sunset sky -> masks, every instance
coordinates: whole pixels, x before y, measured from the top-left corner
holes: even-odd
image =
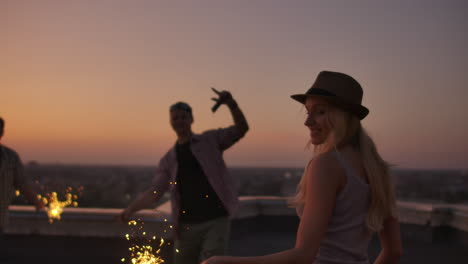
[[[150,1],[91,0],[87,1],[0,1],[0,114],[6,121],[6,130],[1,142],[15,149],[25,162],[33,160],[43,163],[84,164],[156,165],[160,157],[174,144],[176,137],[169,124],[168,106],[179,100],[188,102],[194,109],[194,132],[233,124],[227,108],[222,107],[214,115],[210,109],[213,104],[211,86],[231,92],[248,119],[251,129],[243,140],[226,152],[226,162],[232,166],[277,167],[302,167],[312,154],[305,147],[309,135],[304,124],[305,110],[288,97],[292,94],[306,92],[321,69],[349,73],[360,82],[364,90],[363,104],[371,110],[363,123],[375,140],[383,157],[399,168],[468,168],[468,72],[468,2],[463,0],[333,1],[256,0],[222,1],[218,0]]]

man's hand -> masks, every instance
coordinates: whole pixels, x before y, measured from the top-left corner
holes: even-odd
[[[127,208],[123,210],[120,214],[115,217],[116,219],[117,220],[123,223],[128,223],[132,214],[128,209],[129,208]]]
[[[45,208],[45,204],[41,199],[37,199],[37,200],[34,205],[36,209],[36,211],[43,211]]]
[[[212,108],[212,112],[214,112],[218,109],[221,104],[227,104],[233,101],[233,99],[231,93],[228,91],[222,91],[220,92],[213,87],[211,88],[218,96],[218,98],[212,98],[216,103]]]

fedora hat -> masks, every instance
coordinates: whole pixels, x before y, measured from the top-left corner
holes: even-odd
[[[369,110],[360,103],[362,103],[363,91],[360,84],[355,79],[350,76],[340,72],[322,71],[318,75],[315,81],[311,87],[305,94],[297,94],[291,95],[291,98],[303,104],[305,104],[307,97],[312,96],[322,97],[341,108],[354,114],[361,120],[366,117],[369,112]]]

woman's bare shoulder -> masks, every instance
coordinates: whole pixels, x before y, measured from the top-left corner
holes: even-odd
[[[334,168],[340,165],[335,153],[331,152],[324,152],[326,153],[321,153],[317,155],[312,159],[310,161],[308,166],[318,168],[325,169],[331,167],[329,168]]]
[[[309,175],[309,177],[325,177],[329,179],[336,178],[334,177],[338,178],[345,172],[337,159],[335,154],[332,152],[322,153],[317,155],[309,162],[307,170]]]

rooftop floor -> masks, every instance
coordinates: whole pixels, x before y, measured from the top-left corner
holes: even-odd
[[[6,237],[8,244],[8,264],[37,263],[99,264],[122,263],[121,258],[128,258],[129,242],[123,237],[128,227],[115,221],[114,217],[120,210],[115,209],[81,208],[72,208],[65,211],[61,221],[50,224],[46,221],[45,215],[39,215],[33,211],[31,207],[12,208],[11,222]],[[401,263],[468,263],[468,232],[464,229],[468,225],[466,208],[456,206],[449,210],[447,206],[400,202],[399,206],[404,253]],[[294,215],[294,210],[286,206],[284,199],[275,197],[243,197],[239,213],[232,223],[229,255],[248,256],[269,254],[293,247],[299,219]],[[142,211],[138,216],[146,221],[147,230],[160,235],[165,228],[163,219],[168,216],[169,204],[158,207],[157,215],[153,210]],[[369,256],[371,260],[375,259],[380,249],[378,240],[375,236],[369,247]],[[172,244],[162,248],[162,256],[166,263],[172,263]],[[170,243],[170,228],[166,235],[166,244]]]

